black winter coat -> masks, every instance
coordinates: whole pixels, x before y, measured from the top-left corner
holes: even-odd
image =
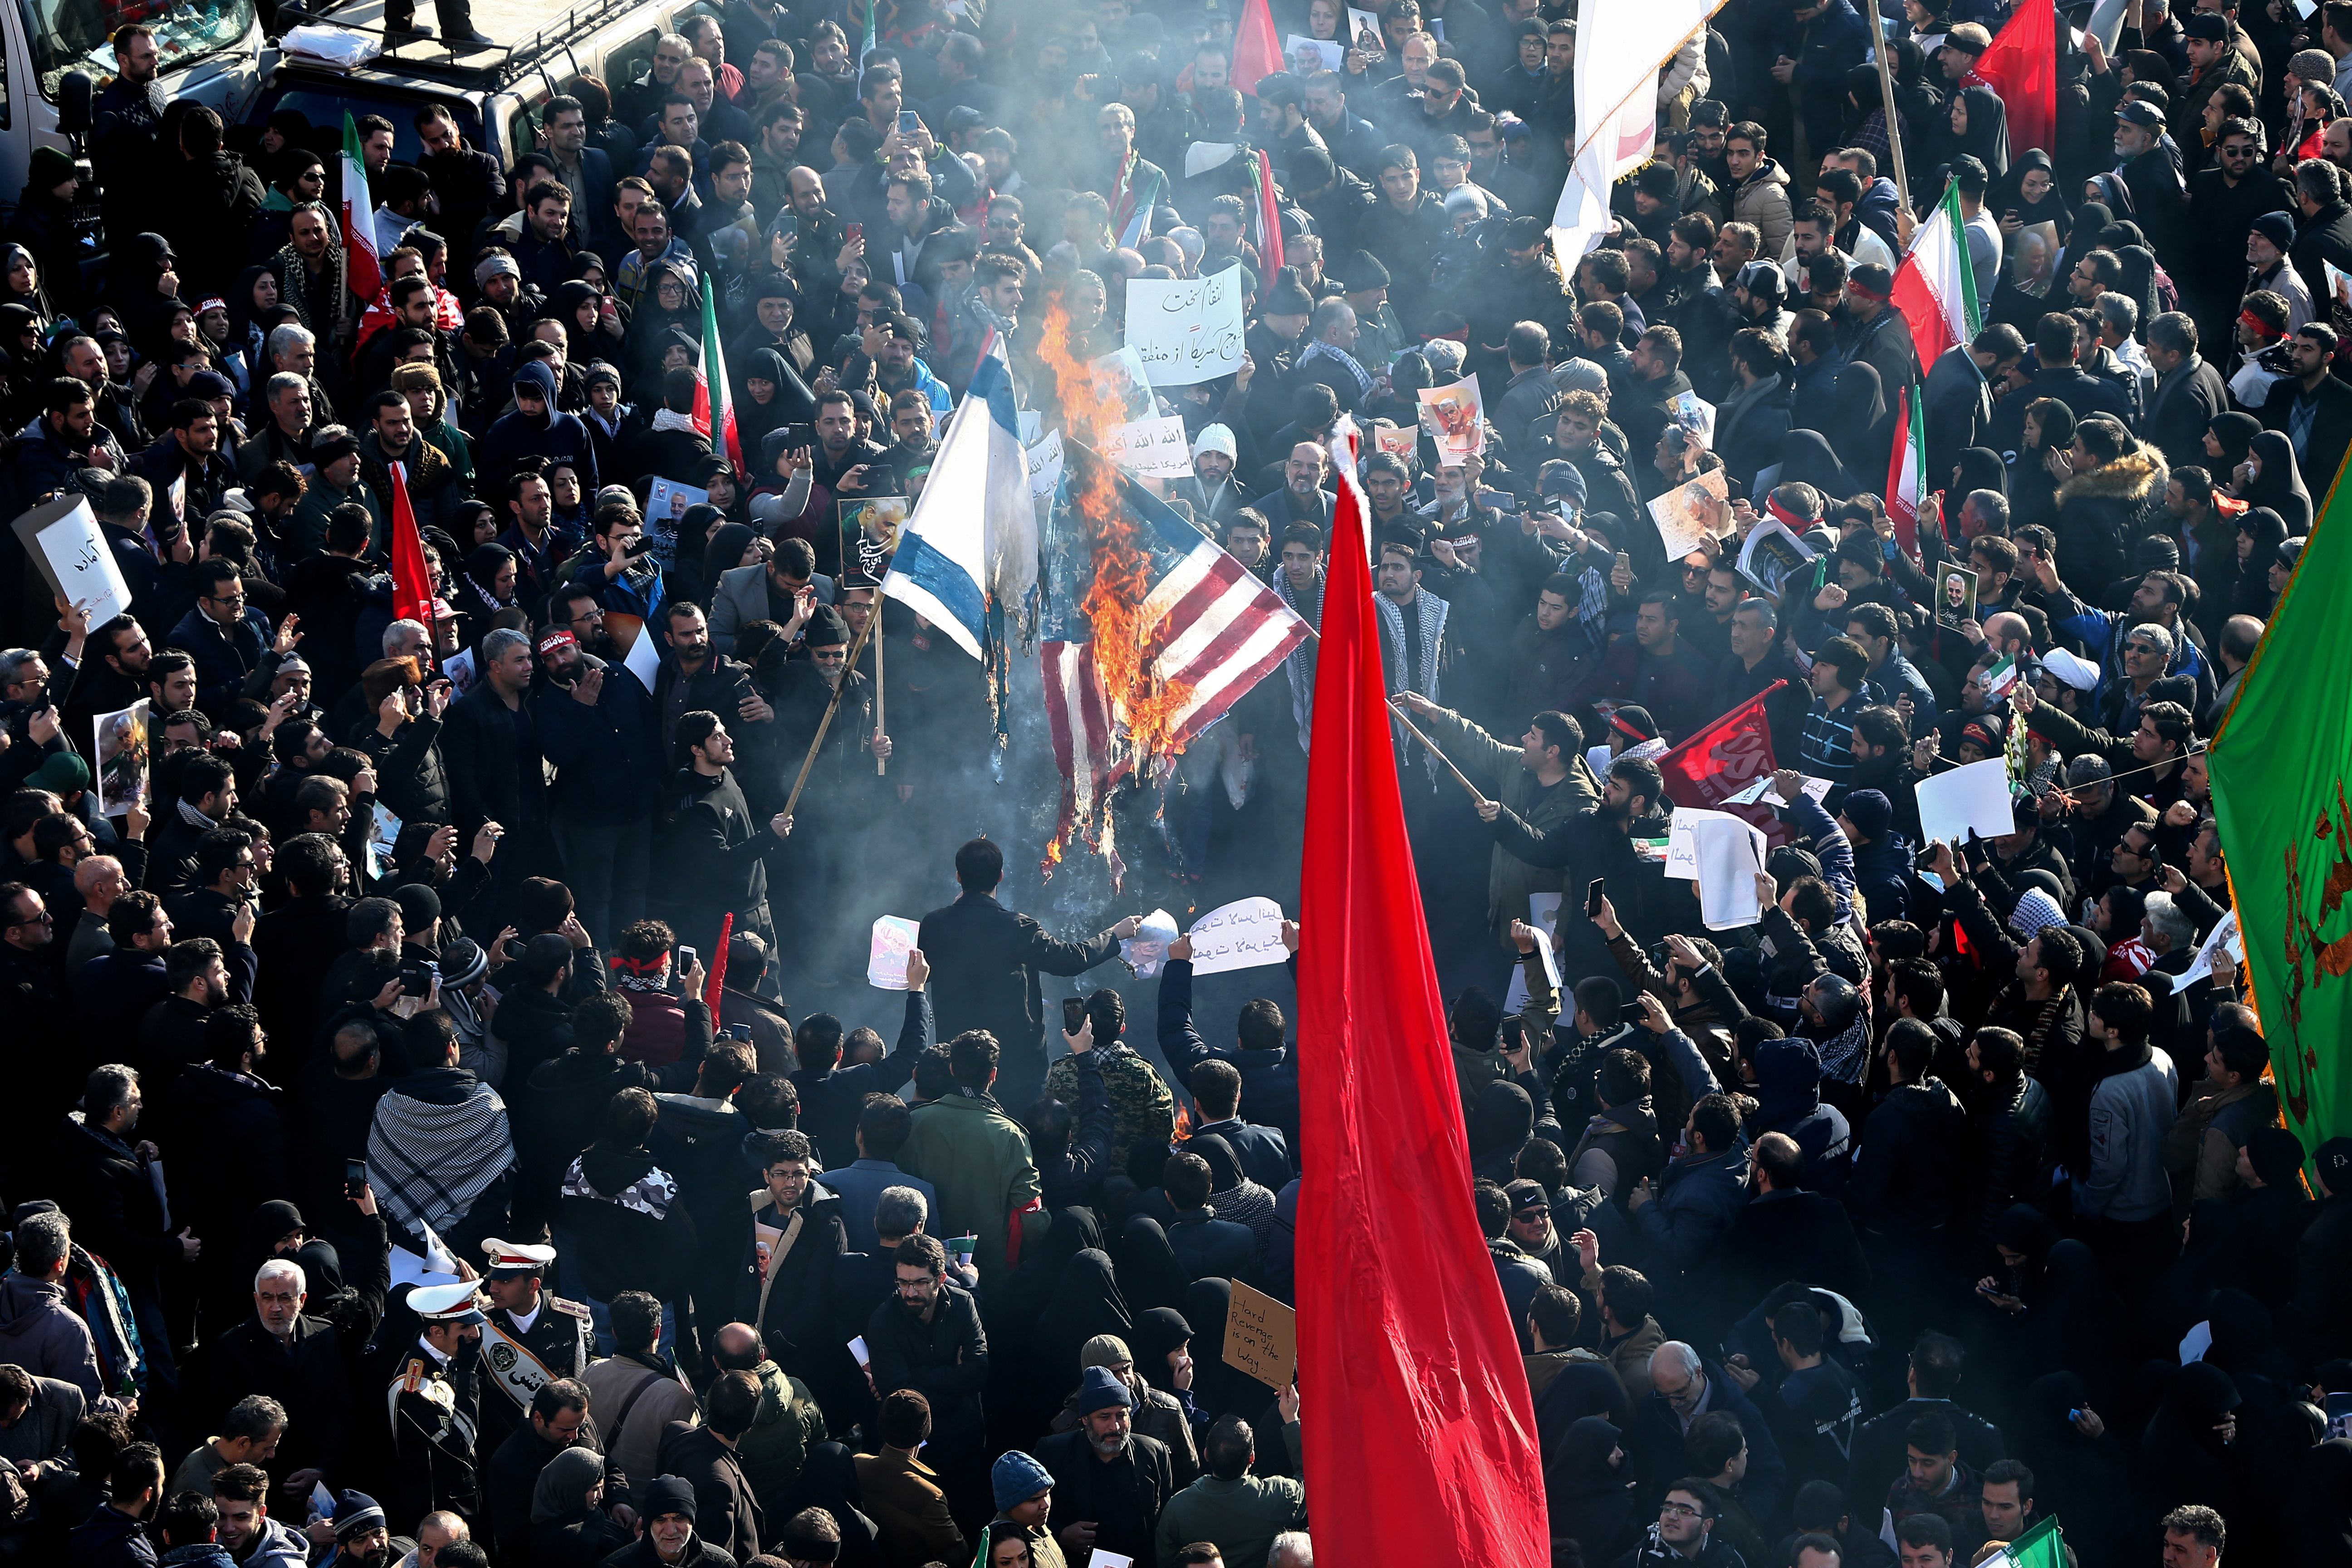
[[[452,785],[456,824],[467,841],[485,821],[497,821],[513,834],[544,819],[546,786],[536,752],[527,763],[518,760],[515,738],[517,718],[486,679],[446,710],[441,745]]]
[[[1914,1233],[1943,1226],[1952,1215],[1952,1180],[1965,1114],[1956,1095],[1932,1076],[1917,1083],[1896,1086],[1867,1122],[1847,1196],[1855,1212],[1873,1231]]]
[[[761,1312],[761,1267],[756,1228],[747,1229],[743,1242],[737,1317],[760,1328],[772,1357],[788,1367],[831,1348],[835,1264],[847,1249],[840,1197],[813,1180],[806,1188],[800,1206],[801,1230],[791,1247],[774,1266],[777,1271]],[[771,1201],[753,1215],[753,1225],[782,1228],[790,1222]]]
[[[642,1289],[667,1303],[683,1295],[697,1241],[692,1220],[677,1198],[675,1180],[643,1149],[616,1148],[599,1139],[567,1167],[554,1220],[584,1294],[606,1301],[622,1289]]]

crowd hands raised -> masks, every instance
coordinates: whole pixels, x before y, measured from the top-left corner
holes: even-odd
[[[537,1564],[692,1563],[1308,1564],[1295,1388],[1255,1382],[1223,1354],[1234,1285],[1295,1300],[1298,1075],[1276,1001],[1195,1029],[1189,945],[1174,944],[1148,1040],[1107,987],[1055,1054],[1036,979],[1105,963],[1136,922],[1064,941],[995,902],[1003,851],[945,824],[989,743],[982,675],[843,552],[837,501],[922,492],[945,415],[999,343],[1024,405],[1061,422],[1042,340],[1056,310],[1082,357],[1120,345],[1127,280],[1236,273],[1249,325],[1234,374],[1160,395],[1192,445],[1191,476],[1151,484],[1311,621],[1320,618],[1338,421],[1357,422],[1403,793],[1442,977],[1481,1219],[1534,1391],[1556,1563],[1948,1566],[2054,1513],[2084,1565],[2342,1559],[2347,1307],[2352,1146],[2284,1132],[2228,947],[2177,988],[2231,907],[2203,754],[2352,439],[2334,268],[2352,268],[2344,10],[2136,7],[2114,47],[2059,20],[2056,147],[2011,149],[2003,99],[1974,71],[2005,11],[1915,2],[1891,27],[1892,123],[1848,1],[1728,9],[1661,69],[1659,156],[1612,193],[1612,232],[1563,271],[1545,236],[1573,139],[1575,19],[1555,5],[1391,0],[1366,32],[1328,0],[1276,24],[1340,49],[1341,68],[1237,84],[1226,12],[889,6],[862,73],[838,25],[755,4],[681,24],[637,80],[567,82],[510,167],[439,112],[358,121],[383,293],[349,293],[326,167],[299,113],[235,128],[156,88],[153,39],[131,28],[98,107],[103,264],[71,243],[72,164],[37,150],[0,279],[8,510],[85,496],[130,595],[121,616],[58,602],[12,535],[1,689],[5,982],[23,1131],[5,1156],[13,1271],[0,1280],[0,1547],[38,1561]],[[1313,647],[1255,689],[1163,784],[1170,874],[1216,878],[1296,854]],[[1713,931],[1654,854],[1673,808],[1658,753],[1758,697],[1782,776],[1754,923]],[[826,1010],[865,943],[856,872],[876,852],[955,868],[963,896],[926,917],[895,1042]],[[1985,327],[1924,363],[1892,275],[1949,181]],[[1925,844],[1916,784],[2006,753],[2024,785],[2009,834]],[[394,615],[394,469],[421,526],[434,613]],[[1474,376],[1485,413],[1475,451],[1442,448],[1414,395]],[[1925,478],[1916,525],[1886,510],[1906,391],[1922,409]],[[1647,505],[1720,470],[1696,547],[1677,556]],[[148,792],[133,804],[99,722],[143,700]],[[714,352],[732,386],[740,460],[692,418]],[[1822,563],[1751,578],[1739,554],[1769,521]],[[1283,266],[1257,214],[1255,150],[1270,163]]]

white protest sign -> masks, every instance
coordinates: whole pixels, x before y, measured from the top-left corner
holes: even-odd
[[[2201,946],[2189,969],[2172,980],[2173,991],[2177,994],[2211,975],[2215,952],[2225,944],[2233,958],[2242,962],[2243,949],[2241,938],[2238,912],[2233,909],[2225,915]]]
[[[861,1367],[870,1366],[870,1352],[866,1341],[862,1335],[853,1338],[845,1346]]]
[[[477,679],[477,673],[473,648],[465,648],[442,662],[442,673],[449,679],[457,695],[462,696],[471,689]]]
[[[660,651],[652,625],[648,623],[640,626],[624,658],[624,667],[636,677],[648,693],[654,691],[659,669]]]
[[[1761,915],[1754,879],[1769,847],[1761,833],[1750,824],[1730,814],[1693,808],[1676,808],[1671,824],[1664,876],[1697,882],[1703,920],[1709,930],[1728,930],[1753,924]]]
[[[1791,804],[1779,795],[1772,773],[1759,777],[1739,791],[1725,798],[1722,804],[1767,804],[1782,806]],[[1833,786],[1832,782],[1807,775],[1802,777],[1801,793],[1817,803],[1821,802]]]
[[[1195,975],[1207,974],[1280,963],[1289,956],[1282,942],[1283,913],[1279,903],[1265,897],[1251,897],[1223,905],[1198,918],[1188,933]]]
[[[1108,433],[1102,443],[1100,454],[1132,474],[1159,478],[1181,478],[1191,474],[1190,447],[1181,414],[1132,421]]]
[[[86,497],[75,496],[34,510],[16,521],[16,528],[59,599],[87,606],[87,624],[93,628],[124,612],[131,594]]]
[[[1121,956],[1138,977],[1148,979],[1158,976],[1166,960],[1167,950],[1176,939],[1178,931],[1173,917],[1163,909],[1156,909],[1141,919],[1136,937],[1121,941]]]
[[[1134,1559],[1130,1556],[1116,1554],[1098,1548],[1094,1548],[1087,1568],[1133,1568]]]
[[[918,942],[919,922],[901,917],[883,916],[873,922],[867,976],[868,984],[876,988],[895,991],[908,991],[908,956]]]
[[[1236,373],[1244,357],[1244,323],[1239,268],[1229,268],[1208,277],[1176,280],[1133,279],[1127,282],[1127,337],[1129,346],[1139,356],[1154,387],[1191,385]]]
[[[1065,456],[1060,430],[1055,430],[1026,452],[1030,491],[1034,501],[1051,496],[1062,479],[1065,468]]]
[[[1966,839],[1970,831],[1988,838],[2015,831],[2006,759],[1996,757],[1961,766],[1921,781],[1914,787],[1924,838],[1927,843]]]

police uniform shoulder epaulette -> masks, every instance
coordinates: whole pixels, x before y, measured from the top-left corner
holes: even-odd
[[[425,1374],[425,1361],[420,1357],[412,1357],[407,1362],[398,1380],[404,1392],[414,1393],[418,1391]]]
[[[583,1321],[593,1321],[591,1310],[583,1304],[568,1300],[548,1292],[544,1297],[547,1306],[553,1310]]]

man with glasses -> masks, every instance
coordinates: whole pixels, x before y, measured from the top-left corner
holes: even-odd
[[[1721,1513],[1709,1483],[1695,1478],[1685,1478],[1671,1485],[1643,1544],[1621,1562],[1633,1563],[1635,1568],[1672,1568],[1686,1563],[1703,1568],[1744,1568],[1744,1560],[1727,1540],[1717,1540],[1714,1528]]]
[[[198,886],[174,897],[169,904],[175,929],[182,937],[208,937],[226,947],[233,939],[239,914],[253,908],[257,899],[258,868],[253,837],[239,828],[225,826],[210,830],[198,840],[196,852]]]
[[[1691,1344],[1669,1340],[1652,1352],[1648,1364],[1653,1392],[1638,1403],[1625,1441],[1636,1479],[1656,1496],[1658,1489],[1675,1488],[1686,1462],[1684,1447],[1692,1426],[1700,1415],[1717,1409],[1736,1415],[1747,1437],[1749,1460],[1743,1497],[1747,1506],[1763,1517],[1777,1508],[1788,1471],[1779,1447],[1761,1413],[1719,1367],[1706,1364]],[[1703,1530],[1684,1538],[1687,1542],[1703,1542]],[[1695,1544],[1682,1555],[1696,1559],[1699,1549]],[[1702,1489],[1690,1501],[1708,1495]]]
[[[198,563],[194,570],[196,605],[173,629],[169,646],[187,652],[194,661],[195,705],[215,719],[225,713],[228,703],[242,694],[247,679],[258,668],[275,637],[266,616],[257,608],[249,607],[237,565],[221,557]]]
[[[900,1241],[892,1256],[896,1296],[874,1309],[864,1333],[871,1358],[870,1375],[877,1398],[907,1387],[924,1394],[931,1405],[934,1429],[928,1453],[952,1500],[964,1489],[984,1450],[985,1433],[980,1392],[985,1382],[989,1352],[973,1295],[946,1281],[946,1253],[938,1238],[919,1233]]]

